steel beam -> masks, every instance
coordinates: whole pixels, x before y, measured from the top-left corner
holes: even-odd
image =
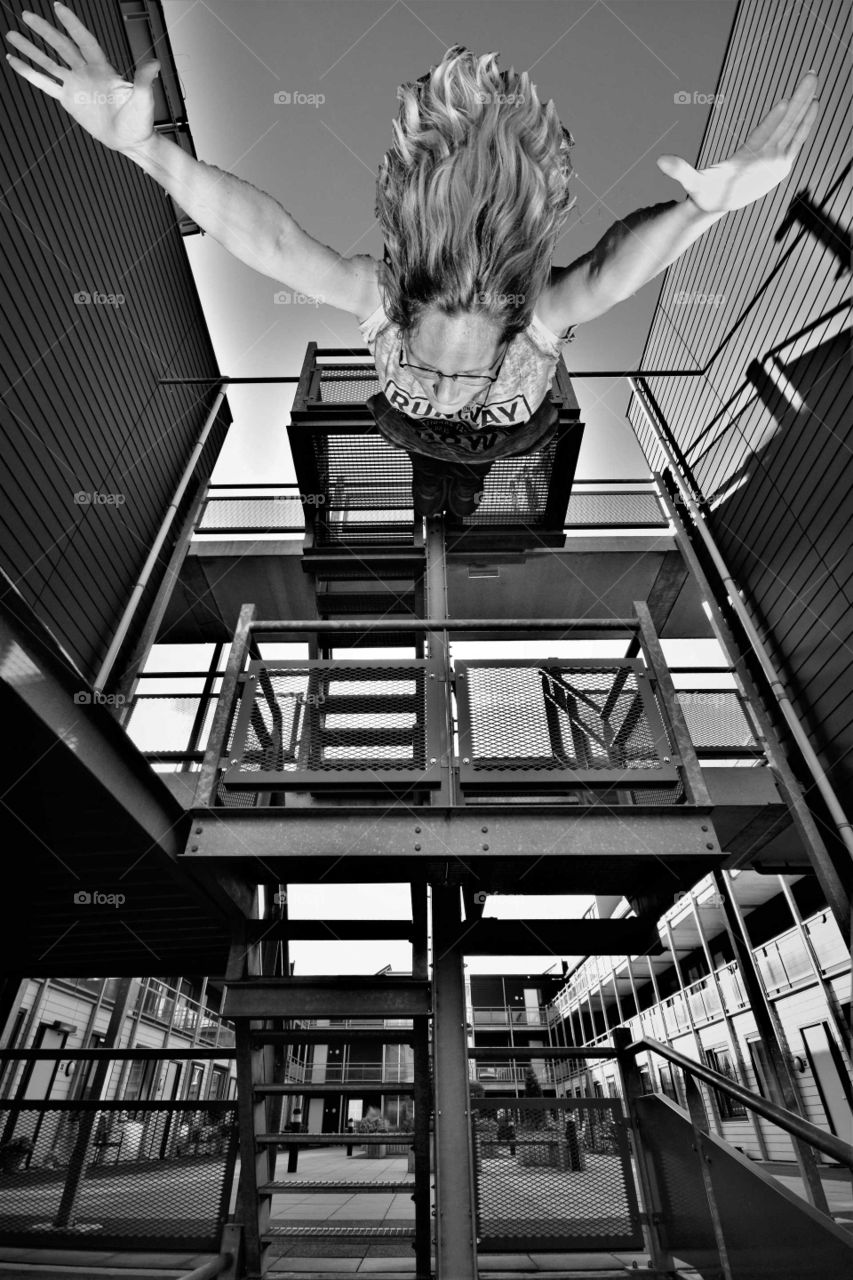
[[[585,955],[643,954],[651,950],[662,950],[655,920],[638,919],[608,920],[571,920],[543,919],[507,920],[487,918],[465,923],[459,935],[458,944],[464,955],[558,955],[562,954]]]
[[[327,981],[315,979],[252,978],[227,988],[222,1015],[227,1018],[332,1017],[409,1017],[428,1014],[430,1010],[430,996],[428,983],[401,978],[384,981],[380,978],[370,978],[364,985],[357,979],[338,978]]]
[[[194,810],[189,851],[178,862],[206,859],[298,858],[306,870],[312,861],[325,858],[387,860],[472,859],[490,864],[503,857],[566,858],[682,859],[692,856],[723,856],[710,819],[710,808],[703,806],[519,806],[514,813],[509,806],[430,807],[402,805],[396,810],[387,806],[342,807]],[[481,887],[488,892],[488,878]]]

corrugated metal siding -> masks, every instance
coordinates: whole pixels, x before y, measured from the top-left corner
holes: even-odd
[[[95,674],[205,420],[214,393],[208,388],[157,388],[158,377],[214,375],[219,372],[173,208],[165,192],[130,161],[96,143],[55,102],[5,66],[7,108],[2,123],[2,239],[0,259],[6,289],[1,346],[4,387],[0,404],[5,462],[0,478],[2,567],[90,679]],[[118,5],[109,0],[79,0],[73,11],[95,35],[119,73],[132,80],[133,66]],[[224,403],[205,451],[200,474],[210,471],[232,417]],[[77,492],[123,495],[123,503],[74,504]],[[74,302],[78,293],[124,296],[123,304]],[[11,21],[13,29],[26,32],[26,23]]]
[[[782,97],[789,96],[808,67],[818,71],[821,111],[787,181],[756,204],[727,215],[668,270],[641,363],[643,367],[702,367],[706,378],[649,379],[650,386],[692,470],[697,487],[711,506],[710,525],[801,717],[837,786],[853,779],[853,505],[853,422],[850,368],[849,268],[843,271],[843,231],[849,220],[849,68],[846,53],[846,6],[839,0],[781,7],[772,0],[741,3],[717,91],[725,100],[711,111],[697,164],[701,168],[726,158]],[[664,465],[635,400],[628,413],[653,470]],[[785,216],[798,192],[817,209],[819,235]]]

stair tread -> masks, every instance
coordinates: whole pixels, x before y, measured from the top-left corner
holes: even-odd
[[[285,1237],[308,1237],[319,1238],[326,1237],[349,1238],[374,1237],[395,1238],[413,1238],[415,1234],[415,1227],[358,1226],[330,1226],[323,1224],[312,1226],[301,1226],[285,1223],[279,1225],[271,1224],[269,1228],[261,1234],[261,1238],[264,1242],[271,1241]]]
[[[411,1132],[335,1133],[280,1133],[260,1133],[256,1135],[256,1141],[267,1144],[286,1144],[307,1145],[315,1144],[338,1145],[358,1145],[387,1143],[391,1145],[412,1144],[415,1135]]]
[[[352,1181],[332,1179],[323,1180],[296,1179],[286,1182],[270,1182],[259,1185],[258,1191],[265,1194],[287,1191],[316,1191],[320,1192],[333,1191],[371,1192],[399,1192],[412,1191],[416,1188],[414,1179],[385,1181],[381,1180],[353,1180]]]
[[[414,1089],[414,1081],[385,1080],[368,1080],[311,1082],[260,1083],[253,1086],[255,1094],[312,1094],[357,1092],[380,1090],[386,1092],[412,1093]]]

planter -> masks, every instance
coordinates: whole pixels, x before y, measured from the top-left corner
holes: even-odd
[[[365,1147],[366,1158],[373,1159],[385,1158],[387,1153],[387,1144],[370,1144]]]

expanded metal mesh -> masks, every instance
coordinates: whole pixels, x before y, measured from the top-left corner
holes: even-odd
[[[12,1112],[7,1104],[0,1111],[0,1242],[37,1241],[42,1246],[78,1237],[121,1245],[156,1240],[160,1247],[217,1248],[223,1213],[223,1188],[237,1138],[235,1104],[220,1103],[176,1109],[160,1107],[135,1110],[129,1102],[123,1112],[117,1103],[100,1111],[58,1106]],[[62,1197],[75,1185],[79,1186],[71,1214],[59,1220]]]
[[[625,666],[590,667],[556,664],[506,664],[468,665],[457,683],[458,696],[470,725],[465,750],[474,771],[517,769],[592,771],[599,770],[660,770],[663,764],[635,670]]]
[[[604,491],[585,493],[574,492],[570,497],[565,522],[565,527],[650,526],[666,526],[668,521],[655,494],[648,492]]]
[[[375,667],[315,663],[290,667],[258,664],[253,670],[254,699],[248,715],[241,711],[241,734],[232,748],[242,771],[332,773],[336,771],[358,769],[367,771],[424,769],[426,762],[426,701],[424,668],[410,665]]]
[[[485,1251],[502,1249],[627,1248],[641,1244],[638,1207],[619,1099],[478,1098],[473,1119],[473,1136],[478,1246]]]
[[[736,690],[723,690],[705,689],[685,690],[677,690],[677,696],[683,712],[692,741],[697,748],[750,748],[759,746],[753,733],[743,708],[741,697]]]
[[[475,513],[465,518],[463,523],[469,527],[500,525],[507,523],[541,524],[547,507],[557,443],[552,442],[543,448],[527,455],[497,459],[485,481],[483,498]]]

